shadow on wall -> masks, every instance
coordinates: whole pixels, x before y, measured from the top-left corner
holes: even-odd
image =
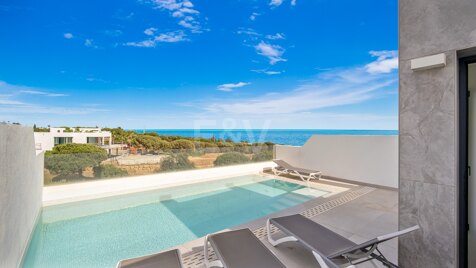
[[[398,188],[398,136],[367,136],[325,135],[321,136],[313,135],[302,147],[294,146],[276,145],[276,158],[284,160],[295,166],[322,171],[324,176],[329,176],[357,182],[382,186],[394,188]]]
[[[0,267],[19,267],[23,256],[26,251],[30,238],[39,214],[42,202],[44,153],[36,153],[33,130],[31,127],[27,127],[16,125],[0,124],[0,216],[0,249]]]

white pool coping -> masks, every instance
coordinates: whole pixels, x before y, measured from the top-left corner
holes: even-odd
[[[43,206],[48,206],[72,202],[88,200],[98,198],[107,197],[144,191],[170,187],[183,185],[193,183],[209,181],[251,174],[257,174],[265,168],[275,166],[274,162],[264,162],[223,167],[219,167],[166,173],[161,173],[142,176],[137,176],[114,179],[110,179],[55,186],[43,187]]]

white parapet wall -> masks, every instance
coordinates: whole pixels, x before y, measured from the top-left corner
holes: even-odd
[[[377,185],[394,188],[398,188],[398,136],[371,136],[349,135],[324,135],[320,136],[314,135],[302,146],[293,146],[277,145],[275,149],[276,159],[282,159],[292,164],[303,168],[314,169],[322,171],[324,176],[329,176],[369,184]]]
[[[42,205],[43,172],[44,160],[44,153],[35,151],[35,142],[32,128],[14,125],[0,124],[0,267],[19,267],[26,250],[38,216]]]

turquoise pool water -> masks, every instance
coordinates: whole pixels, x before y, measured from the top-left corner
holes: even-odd
[[[267,179],[257,176],[247,176],[140,193],[55,206],[45,207],[35,231],[24,262],[24,267],[114,267],[118,260],[149,254],[169,248],[220,230],[238,225],[264,216],[271,213],[299,204],[326,193],[327,192],[314,189],[309,189],[299,185],[278,180]]]

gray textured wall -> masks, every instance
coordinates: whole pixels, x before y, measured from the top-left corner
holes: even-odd
[[[41,207],[42,198],[43,176],[43,154],[36,154],[33,132],[32,128],[12,125],[4,125],[0,124],[0,267],[18,267],[27,245]]]
[[[455,267],[457,263],[457,154],[457,68],[458,64],[457,51],[476,46],[476,0],[399,0],[399,71],[400,77],[399,92],[400,120],[399,193],[399,221],[400,229],[419,223],[421,230],[399,240],[399,263],[403,267]],[[444,52],[447,57],[447,67],[415,72],[410,70],[410,60],[415,58]]]

